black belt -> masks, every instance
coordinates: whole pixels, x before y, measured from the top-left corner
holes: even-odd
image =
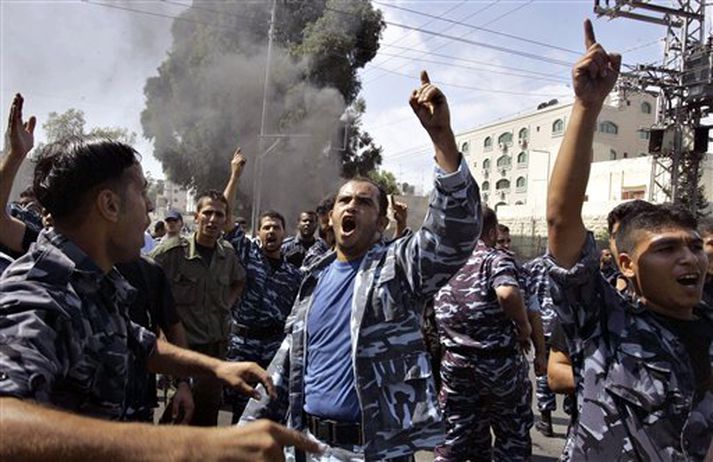
[[[360,423],[355,423],[339,422],[334,420],[326,419],[305,413],[304,414],[309,431],[319,440],[330,445],[363,445],[363,436]]]
[[[284,326],[279,326],[253,327],[235,323],[232,323],[231,328],[231,333],[238,336],[255,339],[266,339],[276,337],[284,333]]]

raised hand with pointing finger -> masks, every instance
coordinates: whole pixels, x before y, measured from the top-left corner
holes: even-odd
[[[585,43],[586,53],[574,66],[572,74],[574,91],[577,99],[585,105],[601,106],[607,96],[611,91],[618,77],[621,65],[621,55],[613,53],[607,53],[601,44],[597,43],[591,21],[587,19],[584,24]]]
[[[436,152],[436,159],[440,167],[447,172],[454,172],[458,168],[460,157],[450,123],[450,112],[446,97],[440,89],[431,83],[428,74],[424,69],[420,76],[420,86],[411,93],[409,103],[421,124],[425,128],[433,142]]]

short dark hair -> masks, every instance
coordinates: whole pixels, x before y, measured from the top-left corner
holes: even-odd
[[[330,195],[330,196],[323,198],[317,206],[316,209],[316,213],[321,216],[327,215],[333,208],[335,201],[335,197]]]
[[[387,214],[388,208],[388,195],[381,185],[370,178],[363,176],[357,176],[352,178],[351,178],[341,185],[337,192],[335,196],[335,200],[336,202],[336,197],[341,189],[347,184],[353,182],[365,183],[369,183],[377,189],[378,193],[379,216],[384,218]]]
[[[282,214],[274,210],[267,210],[262,213],[259,217],[258,222],[258,228],[260,228],[262,224],[263,219],[270,218],[274,220],[279,220],[281,223],[284,230],[285,228],[285,220]]]
[[[39,159],[34,169],[33,189],[38,200],[49,212],[56,221],[65,221],[75,216],[83,207],[90,193],[100,185],[110,182],[118,183],[125,171],[140,161],[140,157],[137,151],[127,144],[107,139],[72,137],[46,146],[39,152]],[[116,193],[123,193],[122,189]]]
[[[482,226],[481,237],[489,233],[493,230],[495,230],[498,224],[496,212],[489,207],[483,207],[482,212]]]
[[[200,212],[200,211],[203,206],[205,201],[209,200],[221,202],[225,204],[226,212],[226,216],[230,217],[230,206],[228,202],[223,193],[213,189],[204,191],[196,196],[196,212]]]
[[[713,235],[713,217],[709,216],[699,220],[698,227],[698,231],[701,236]]]
[[[510,231],[509,227],[503,224],[499,223],[498,222],[497,228],[499,232],[504,233],[510,233]]]
[[[635,214],[631,214],[624,216],[621,220],[619,229],[616,235],[616,241],[618,252],[631,252],[636,244],[635,235],[637,231],[645,231],[654,232],[669,227],[693,230],[697,230],[697,220],[693,214],[681,207],[667,204],[665,205],[659,205],[649,204],[653,205],[653,209],[648,209]]]
[[[22,191],[19,195],[20,198],[36,198],[36,196],[32,186],[28,186],[27,188]]]
[[[163,221],[159,220],[154,225],[154,232],[157,232],[161,230],[165,230],[165,224]]]
[[[304,214],[316,216],[318,214],[313,210],[305,210],[301,212],[300,211],[300,216]]]
[[[656,207],[656,205],[646,201],[638,199],[617,204],[608,214],[607,219],[608,234],[612,237],[613,228],[616,223],[621,223],[626,218],[647,211],[653,211]]]

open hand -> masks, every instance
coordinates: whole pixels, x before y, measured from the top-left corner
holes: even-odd
[[[172,415],[173,423],[177,424],[186,425],[190,422],[194,412],[194,402],[190,386],[185,382],[179,382],[176,392],[172,399]],[[181,414],[181,410],[183,410],[182,417],[180,421],[178,419]]]
[[[408,207],[406,203],[400,202],[394,199],[393,195],[389,195],[389,208],[391,209],[391,213],[393,217],[395,222],[400,226],[405,227],[408,215]]]
[[[597,43],[591,21],[587,19],[584,23],[584,29],[586,53],[575,65],[573,69],[573,85],[576,97],[581,102],[587,105],[601,106],[615,84],[619,74],[622,59],[620,54],[608,54],[601,45]]]
[[[222,361],[216,372],[216,377],[242,394],[256,399],[260,399],[260,393],[253,387],[257,382],[262,383],[267,391],[271,398],[275,399],[277,395],[272,380],[264,369],[254,362],[234,362]]]
[[[36,124],[36,119],[33,115],[27,122],[23,122],[23,118],[22,114],[24,99],[21,94],[17,93],[14,98],[11,106],[6,133],[6,150],[8,146],[12,155],[24,157],[27,155],[34,145],[34,131]]]

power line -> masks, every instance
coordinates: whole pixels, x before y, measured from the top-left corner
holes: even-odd
[[[569,79],[564,79],[557,74],[552,74],[539,72],[526,69],[496,64],[465,58],[458,57],[434,52],[428,52],[408,49],[410,48],[392,45],[391,47],[404,50],[405,51],[412,51],[427,55],[435,56],[454,61],[460,61],[478,65],[480,66],[493,67],[528,74],[544,77],[549,79],[564,80],[569,81]],[[404,59],[417,60],[422,58],[420,57],[412,57],[401,54],[397,55]],[[383,63],[375,63],[378,65],[382,65]],[[385,54],[383,51],[381,54]]]
[[[406,56],[395,54],[391,54],[382,52],[381,55],[396,58],[422,62],[442,65],[477,71],[484,71],[484,69],[450,62],[433,60],[422,58],[411,58]],[[488,70],[487,72],[494,74],[504,75],[518,77],[533,80],[538,80],[556,82],[560,83],[563,82],[567,82],[567,79],[561,78],[543,77],[539,77],[511,72],[494,70]],[[487,66],[487,63],[482,65]],[[381,69],[381,66],[377,67]]]
[[[499,90],[475,87],[446,82],[439,82],[439,85],[449,87],[478,91],[493,93],[514,95],[519,96],[530,96],[553,97],[562,97],[567,95],[555,94],[546,94],[526,92],[516,92],[504,90]],[[387,72],[413,79],[415,76],[395,71],[377,66],[373,66],[379,69],[383,70]]]
[[[507,33],[472,25],[461,21],[457,21],[437,16],[411,9],[399,6],[387,4],[376,0],[373,0],[373,3],[395,9],[426,17],[456,25],[463,26],[475,30],[489,33],[528,43],[561,51],[577,55],[581,55],[581,52],[539,41],[530,39]]]
[[[494,18],[480,25],[481,27],[490,25],[509,15],[514,13],[518,11],[533,2],[535,0],[530,0],[527,2],[517,6]],[[480,13],[499,2],[501,0],[496,0],[496,3],[489,4],[485,7],[478,10],[474,13],[462,19],[464,21],[469,19],[475,15]],[[449,44],[449,42],[446,42],[435,48],[434,52],[443,48]],[[388,73],[382,73],[381,75],[375,78],[365,82],[365,84],[373,81],[386,75]],[[470,34],[472,31],[463,34],[459,37],[463,38]],[[397,70],[401,69],[406,66],[404,64],[396,69]],[[426,41],[434,37],[430,36],[426,38]]]

